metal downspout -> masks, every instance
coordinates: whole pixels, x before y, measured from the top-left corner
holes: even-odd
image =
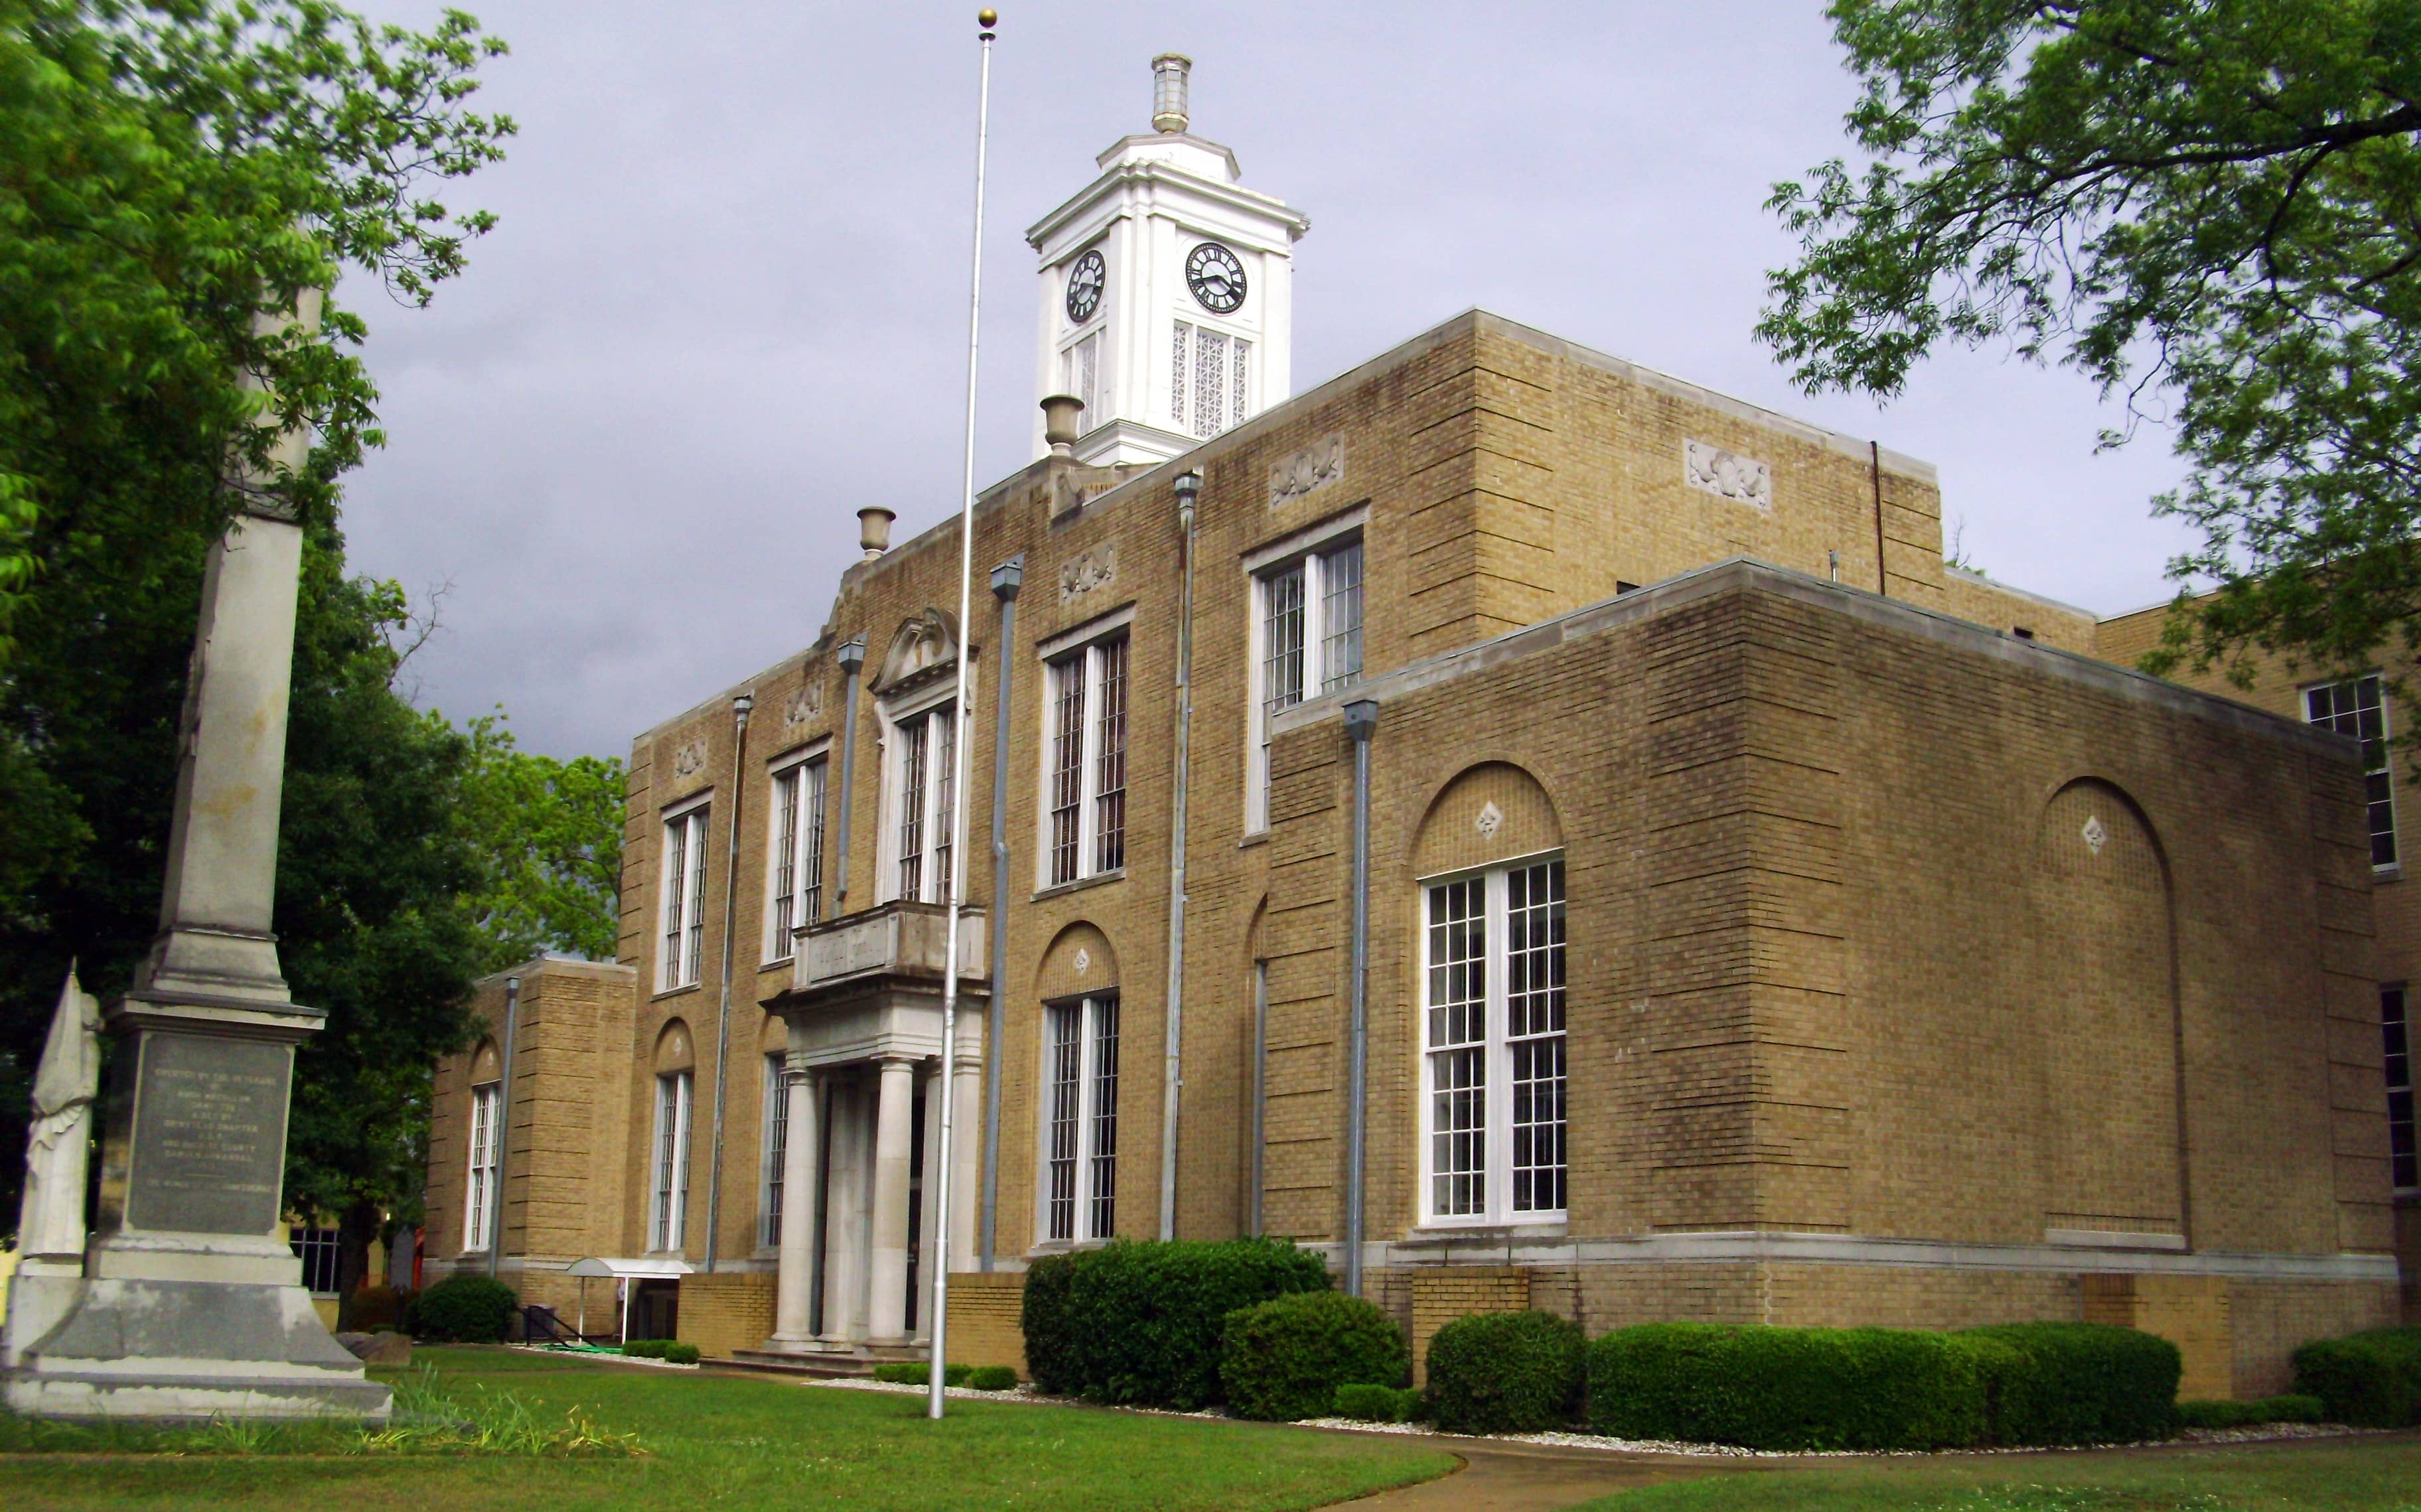
[[[734,697],[735,744],[729,808],[724,927],[721,951],[720,992],[704,1271],[714,1273],[719,1245],[720,1186],[724,1161],[733,959],[738,905],[737,889],[745,754],[753,694],[745,692]]]
[[[512,1092],[514,1052],[517,1037],[520,976],[508,977],[505,1035],[497,1119],[494,1194],[488,1260],[488,1275],[492,1280],[497,1278],[504,1239],[505,1192]]]
[[[1354,745],[1353,843],[1350,1000],[1351,1030],[1347,1191],[1345,1223],[1346,1259],[1345,1290],[1348,1295],[1362,1296],[1366,1165],[1369,851],[1371,772],[1370,742],[1380,710],[1376,701],[1365,699],[1347,704],[1344,709],[1345,729]]]
[[[851,826],[853,794],[853,759],[857,724],[860,676],[867,649],[863,634],[842,644],[836,652],[836,661],[845,678],[843,719],[838,738],[840,749],[839,803],[836,819],[835,908],[836,917],[847,912],[851,850]]]
[[[986,1049],[982,1206],[978,1269],[987,1272],[993,1269],[996,1241],[1001,1096],[1000,1082],[1007,968],[1007,924],[1010,869],[1007,831],[1008,798],[1008,758],[1011,731],[1011,654],[1016,602],[1022,584],[1022,553],[994,568],[991,579],[992,590],[999,601],[998,679],[992,824],[992,843],[994,869],[991,934],[990,996]]]
[[[1178,648],[1176,732],[1172,818],[1172,839],[1161,1170],[1158,1235],[1164,1240],[1175,1239],[1182,1030],[1183,972],[1191,690],[1190,666],[1194,587],[1194,539],[1196,501],[1202,482],[1200,472],[1189,470],[1174,479],[1184,562]]]

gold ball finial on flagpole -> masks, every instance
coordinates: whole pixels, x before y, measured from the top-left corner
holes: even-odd
[[[977,19],[980,26],[988,29],[997,25],[997,14],[995,10],[987,8],[979,10]]]

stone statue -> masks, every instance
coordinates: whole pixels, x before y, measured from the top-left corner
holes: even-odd
[[[100,1068],[100,1012],[97,999],[82,990],[72,964],[56,1007],[34,1083],[19,1231],[20,1255],[26,1260],[70,1262],[81,1274],[87,1232],[86,1196],[87,1163]]]

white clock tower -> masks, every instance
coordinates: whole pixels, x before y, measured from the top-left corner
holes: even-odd
[[[1309,218],[1273,197],[1243,187],[1233,151],[1188,133],[1188,58],[1173,54],[1155,58],[1153,133],[1125,136],[1098,156],[1101,177],[1026,232],[1040,259],[1041,294],[1037,398],[1065,393],[1085,400],[1074,455],[1090,464],[1155,463],[1183,452],[1290,395],[1291,243],[1308,229]],[[1033,435],[1037,458],[1048,451],[1038,409]]]

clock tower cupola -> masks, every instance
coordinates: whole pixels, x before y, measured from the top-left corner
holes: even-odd
[[[1037,397],[1069,393],[1085,401],[1074,455],[1091,464],[1155,463],[1183,452],[1290,396],[1291,244],[1308,229],[1308,217],[1273,196],[1244,187],[1233,151],[1190,133],[1189,58],[1170,53],[1154,59],[1153,132],[1123,137],[1097,157],[1100,177],[1026,232],[1040,260],[1041,291]],[[1037,458],[1048,451],[1038,410],[1033,443]]]

